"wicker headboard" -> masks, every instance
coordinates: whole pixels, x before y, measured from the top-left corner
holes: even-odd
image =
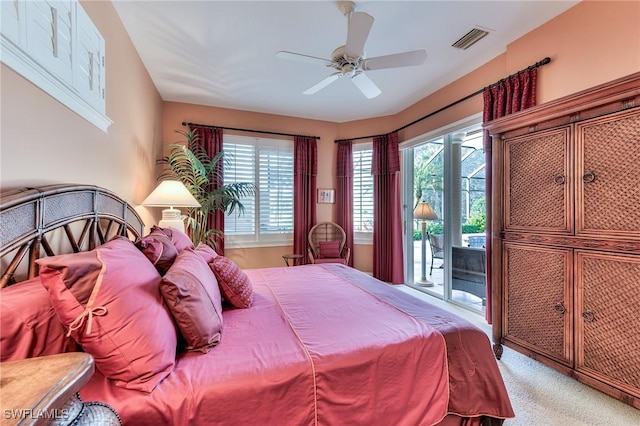
[[[139,215],[127,202],[110,191],[96,186],[86,185],[64,184],[29,188],[13,189],[0,192],[0,288],[38,275],[36,259],[46,256],[90,250],[117,235],[122,235],[134,240],[140,238],[144,229],[144,225]]]

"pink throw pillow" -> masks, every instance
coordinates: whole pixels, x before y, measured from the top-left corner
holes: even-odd
[[[66,331],[57,317],[48,293],[44,288],[39,277],[30,280],[18,283],[0,290],[0,361],[17,360],[74,351],[78,350],[74,340],[66,336]]]
[[[143,254],[147,257],[156,268],[161,275],[165,274],[171,266],[178,254],[178,252],[171,240],[166,234],[161,231],[156,229],[135,243],[136,247],[141,250]]]
[[[340,253],[339,249],[340,247],[340,242],[336,240],[329,241],[319,241],[319,258],[340,258]]]
[[[159,288],[161,278],[158,272],[145,256],[125,237],[117,237],[92,251],[44,258],[37,261],[41,268],[40,275],[43,285],[48,291],[57,316],[73,338],[85,351],[94,357],[96,367],[109,379],[113,380],[116,386],[150,392],[173,370],[177,343],[177,332],[173,321],[163,301]]]
[[[246,308],[250,307],[253,299],[253,289],[251,281],[244,271],[236,264],[228,258],[218,255],[209,265],[211,269],[214,273],[218,281],[223,298],[236,308]]]
[[[152,231],[158,231],[163,233],[169,237],[171,241],[174,245],[178,252],[182,251],[184,249],[188,248],[193,249],[195,248],[193,243],[190,239],[185,233],[174,228],[161,228],[157,226],[152,227]]]
[[[219,256],[215,250],[208,245],[203,243],[200,243],[197,248],[196,246],[195,252],[203,258],[207,264],[212,263],[215,258]]]
[[[220,342],[222,326],[222,304],[220,292],[215,276],[203,258],[190,249],[184,249],[178,256],[172,266],[162,279],[160,287],[163,296],[187,344],[187,350],[198,350],[206,353],[214,346]]]

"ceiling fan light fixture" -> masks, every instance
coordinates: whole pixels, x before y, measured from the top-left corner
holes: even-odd
[[[346,44],[337,48],[333,51],[331,60],[285,51],[280,51],[275,55],[279,58],[325,65],[337,71],[304,91],[303,94],[308,95],[316,93],[341,77],[349,77],[361,92],[369,99],[376,97],[381,94],[381,90],[365,75],[364,71],[403,67],[421,65],[426,59],[426,53],[425,49],[404,52],[370,58],[365,57],[364,47],[375,19],[365,12],[355,12],[355,2],[349,1],[338,2],[341,11],[348,19]]]
[[[469,48],[483,38],[489,34],[489,30],[480,28],[481,27],[475,27],[454,43],[453,42],[452,47],[460,49],[465,50]]]

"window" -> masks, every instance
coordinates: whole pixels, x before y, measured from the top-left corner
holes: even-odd
[[[224,178],[225,184],[235,182],[252,182],[256,187],[256,196],[241,199],[246,211],[240,215],[237,211],[225,217],[225,239],[228,247],[290,245],[293,237],[293,142],[261,138],[255,138],[230,135],[225,135],[223,148],[225,153]]]
[[[353,146],[353,209],[354,235],[356,242],[371,242],[373,233],[373,177],[371,173],[371,166],[373,150],[371,144],[358,144]]]

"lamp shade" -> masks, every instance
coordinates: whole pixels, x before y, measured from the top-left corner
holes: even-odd
[[[414,219],[421,220],[435,220],[439,218],[429,203],[422,201],[419,202],[414,211]]]
[[[201,206],[195,198],[188,190],[182,182],[177,180],[166,180],[161,182],[156,188],[141,204],[145,206],[156,207],[199,207]]]

